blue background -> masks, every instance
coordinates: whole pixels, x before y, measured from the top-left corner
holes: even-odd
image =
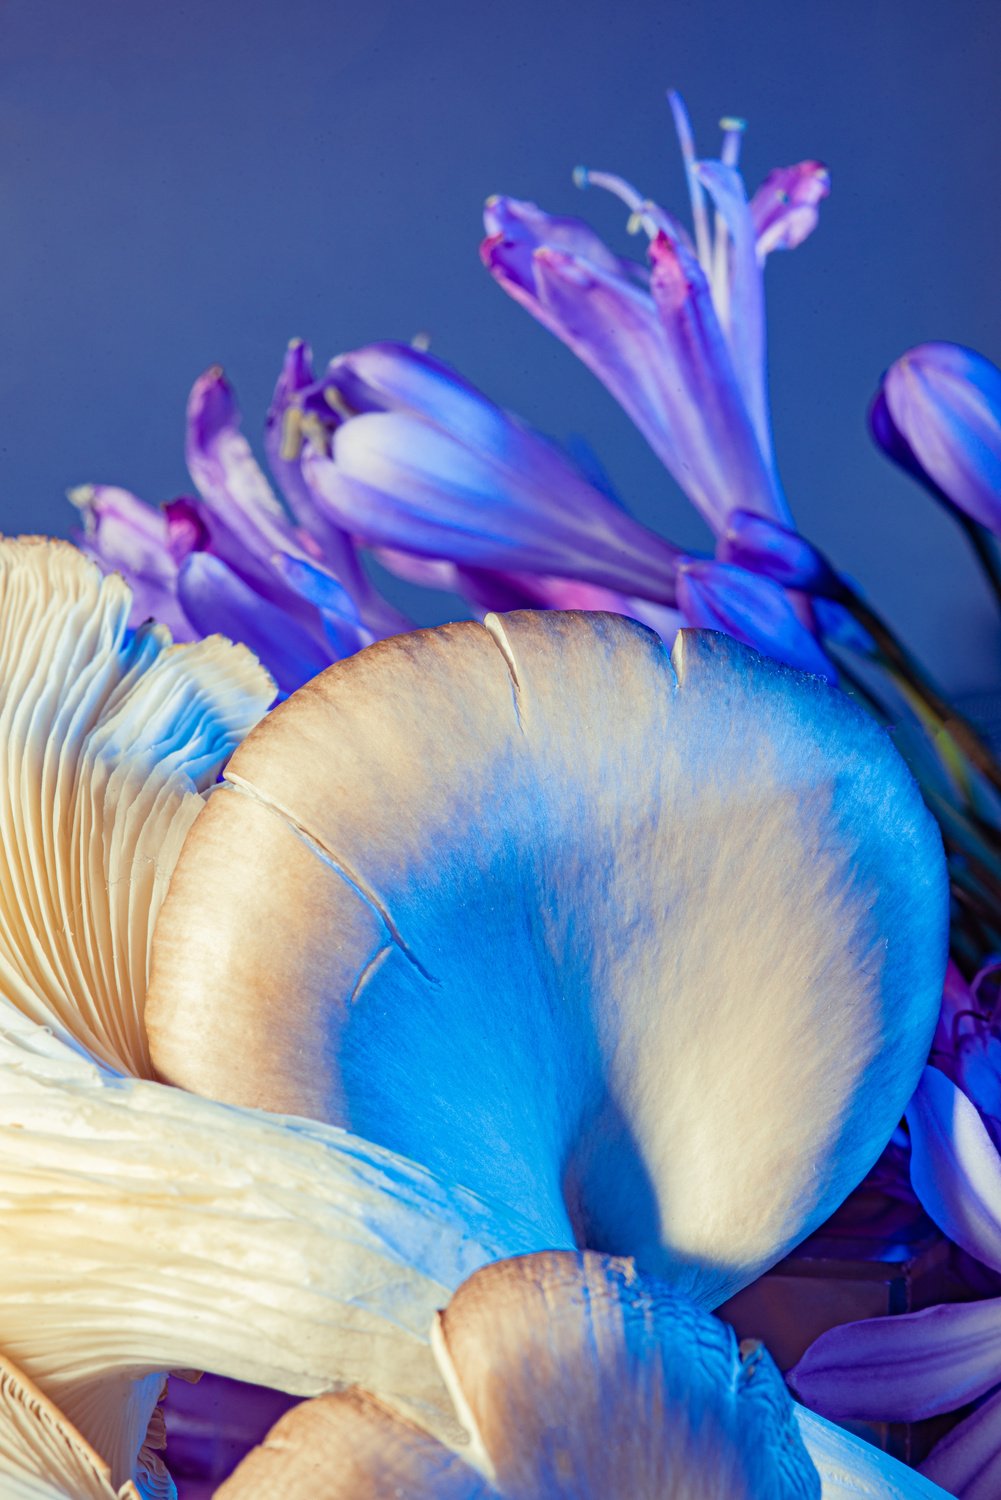
[[[725,0],[461,0],[212,0],[199,4],[117,0],[10,0],[0,8],[0,152],[3,333],[0,339],[0,525],[67,534],[74,520],[62,492],[83,481],[118,482],[153,500],[186,490],[181,423],[189,384],[208,363],[222,362],[236,385],[255,442],[286,339],[303,334],[322,358],[373,339],[430,332],[433,347],[496,398],[557,437],[586,434],[635,512],[682,543],[706,544],[700,521],[594,378],[496,288],[477,262],[481,200],[493,190],[534,199],[556,212],[583,212],[625,248],[621,206],[595,191],[581,198],[569,180],[575,162],[620,171],[680,213],[687,202],[663,93],[672,84],[686,93],[701,153],[714,154],[722,112],[749,118],[744,163],[752,186],[771,166],[818,155],[831,166],[835,186],[814,239],[769,264],[769,321],[776,448],[790,500],[802,526],[862,583],[955,691],[1001,687],[1001,634],[993,607],[950,521],[870,446],[863,412],[882,369],[913,342],[953,338],[1001,358],[1001,299],[998,294],[1001,7],[992,0],[840,0],[835,5]],[[424,619],[450,612],[440,599]]]

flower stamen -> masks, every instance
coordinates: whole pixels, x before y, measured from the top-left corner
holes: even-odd
[[[653,212],[654,206],[649,199],[642,197],[630,183],[617,174],[600,171],[592,171],[583,166],[577,166],[573,172],[573,180],[576,186],[582,190],[592,186],[607,190],[622,201],[631,212],[627,225],[628,232],[634,235],[641,227],[651,240],[656,236],[659,226]]]

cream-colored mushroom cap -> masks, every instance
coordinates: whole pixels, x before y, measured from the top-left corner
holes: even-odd
[[[326,671],[282,704],[246,739],[184,845],[154,936],[148,1022],[153,1060],[161,1078],[216,1098],[338,1123],[528,1216],[546,1241],[628,1253],[712,1306],[755,1276],[828,1215],[880,1154],[916,1081],[934,1026],[945,956],[947,887],[938,831],[888,737],[839,693],[709,632],[682,633],[672,659],[650,632],[620,616],[524,613],[394,638]]]

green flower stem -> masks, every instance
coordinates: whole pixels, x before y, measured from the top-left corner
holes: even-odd
[[[956,518],[965,533],[991,589],[997,604],[1001,609],[1001,568],[992,538],[986,529],[971,518],[960,512],[955,512]]]
[[[988,746],[973,725],[955,710],[930,681],[920,666],[898,640],[890,628],[873,609],[852,591],[847,591],[844,603],[858,623],[869,633],[882,655],[914,693],[919,695],[972,765],[997,790],[1001,794],[1001,770]]]

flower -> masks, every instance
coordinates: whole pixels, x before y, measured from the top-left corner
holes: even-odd
[[[869,411],[872,433],[889,457],[923,483],[938,498],[965,517],[1001,535],[1001,371],[985,357],[963,346],[941,342],[921,344],[909,350],[888,369]]]
[[[179,640],[221,632],[249,646],[268,667],[282,692],[289,692],[339,657],[408,624],[376,595],[361,566],[353,543],[309,498],[309,492],[290,464],[275,456],[295,518],[291,520],[269,486],[242,434],[234,395],[220,367],[213,367],[196,381],[188,401],[186,459],[199,496],[177,499],[158,512],[122,489],[87,485],[70,493],[85,518],[84,550],[105,570],[119,570],[134,589],[133,624],[153,616],[166,620]],[[269,446],[275,454],[274,434],[311,372],[309,351],[297,341],[289,348],[269,416]]]
[[[456,1437],[455,1419],[427,1342],[432,1316],[471,1272],[491,1260],[608,1236],[710,1305],[809,1230],[877,1156],[912,1085],[934,1023],[943,947],[944,889],[938,835],[894,751],[878,729],[821,684],[772,667],[722,637],[688,635],[670,663],[656,638],[618,616],[523,615],[387,640],[318,678],[251,732],[225,786],[211,791],[221,751],[259,716],[272,685],[245,651],[217,640],[172,648],[160,627],[128,631],[129,591],[64,545],[0,543],[0,739],[7,768],[0,863],[6,946],[0,984],[0,1180],[6,1261],[0,1287],[0,1453],[10,1487],[111,1496],[131,1479],[165,1492],[151,1455],[136,1463],[167,1369],[200,1368],[307,1396],[362,1382],[440,1437]],[[227,954],[236,986],[268,948],[229,1068],[221,1055],[213,970],[197,971],[211,929],[218,963],[239,904],[249,919]],[[803,1417],[800,1428],[833,1496],[847,1472],[872,1496],[892,1493],[899,1467]],[[194,1068],[270,1104],[293,1089],[296,1118],[198,1096],[136,1074],[173,1069],[182,1033]],[[371,1130],[371,1139],[320,1118],[336,1112]],[[297,964],[312,987],[280,983]],[[176,852],[194,809],[199,833]],[[196,989],[206,1025],[189,1025]]]
[[[974,1401],[977,1407],[934,1448],[921,1470],[963,1500],[992,1500],[1001,1477],[1001,1296],[932,1306],[916,1313],[852,1323],[830,1330],[815,1341],[789,1376],[793,1390],[804,1402],[831,1417],[907,1420],[954,1411]],[[1001,1273],[1001,1156],[972,1100],[938,1068],[927,1067],[907,1112],[912,1145],[911,1178],[915,1193],[928,1215],[961,1250],[994,1273]]]
[[[314,430],[302,470],[318,501],[338,524],[370,545],[451,564],[451,586],[464,593],[473,569],[478,577],[480,598],[491,573],[506,575],[508,589],[517,582],[524,602],[548,575],[576,580],[624,595],[638,595],[658,603],[673,604],[678,549],[632,519],[619,503],[590,483],[563,452],[510,414],[501,410],[450,368],[428,354],[403,344],[381,343],[338,357],[328,368],[322,385],[329,401],[348,420],[338,423],[318,450]]]
[[[717,544],[716,555],[720,562],[733,564],[773,580],[787,589],[805,592],[823,599],[838,600],[844,596],[845,586],[826,559],[807,539],[794,530],[751,512],[736,510],[731,512]]]
[[[577,354],[616,397],[684,491],[717,533],[735,508],[789,522],[790,516],[773,460],[766,388],[762,269],[768,253],[800,244],[816,224],[818,204],[830,191],[827,169],[811,161],[771,172],[749,203],[737,166],[743,121],[726,120],[720,160],[696,161],[689,119],[679,95],[670,96],[688,177],[695,230],[694,242],[675,219],[614,174],[577,169],[576,181],[610,189],[628,205],[634,225],[649,234],[650,270],[617,257],[582,220],[549,216],[533,204],[499,196],[487,200],[482,259],[499,284]],[[715,209],[715,226],[710,227],[707,199]]]
[[[299,1500],[314,1496],[320,1468],[328,1500],[396,1494],[415,1500],[539,1500],[588,1495],[636,1500],[673,1495],[722,1500],[759,1496],[774,1500],[820,1500],[820,1481],[798,1430],[793,1405],[770,1358],[759,1344],[739,1350],[733,1331],[654,1279],[640,1275],[631,1263],[588,1252],[537,1254],[494,1263],[478,1271],[456,1291],[434,1325],[431,1348],[472,1441],[459,1455],[361,1390],[302,1403],[285,1416],[218,1493],[220,1500],[252,1500],[266,1493]]]
[[[772,579],[731,563],[706,560],[687,563],[679,570],[678,599],[687,620],[692,626],[720,630],[780,662],[837,683],[837,672],[810,631],[799,619],[783,588]]]

